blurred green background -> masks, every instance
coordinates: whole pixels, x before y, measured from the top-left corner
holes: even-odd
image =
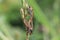
[[[33,33],[30,37],[29,39],[32,40],[60,40],[60,0],[27,0],[28,4],[32,6],[34,11],[34,28]],[[20,9],[22,6],[21,0],[0,0],[0,40],[25,40],[26,38],[26,31],[25,26],[22,20],[20,12]]]

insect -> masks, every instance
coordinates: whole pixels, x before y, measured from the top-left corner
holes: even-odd
[[[28,33],[29,31],[31,35],[33,28],[33,23],[32,25],[33,19],[33,14],[32,7],[29,6],[26,10],[27,10],[27,14],[26,15],[24,11],[25,11],[22,7],[21,9],[22,17],[23,21],[26,26]]]
[[[20,10],[22,17],[23,21],[25,25],[27,38],[26,40],[28,40],[29,37],[28,36],[32,34],[33,28],[33,8],[26,3],[25,2],[24,8],[21,8]],[[24,4],[24,3],[23,2],[23,4]]]

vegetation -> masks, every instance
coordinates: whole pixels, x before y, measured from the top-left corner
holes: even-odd
[[[60,9],[59,4],[60,6],[60,0],[27,0],[28,4],[31,6],[32,6],[34,13],[34,29],[32,34],[29,39],[32,40],[60,40]],[[26,31],[24,23],[23,23],[20,11],[20,9],[22,6],[22,0],[0,0],[0,40],[25,40],[26,38]]]

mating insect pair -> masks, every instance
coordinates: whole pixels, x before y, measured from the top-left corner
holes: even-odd
[[[23,21],[26,26],[27,34],[29,33],[30,35],[32,33],[33,27],[33,10],[31,6],[26,7],[28,8],[21,8],[21,10]]]
[[[22,18],[25,25],[26,31],[26,40],[29,40],[29,35],[31,35],[33,30],[33,8],[27,4],[25,0],[23,0],[23,8],[21,8],[20,13],[21,11]]]

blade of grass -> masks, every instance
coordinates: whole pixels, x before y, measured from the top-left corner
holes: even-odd
[[[53,29],[53,27],[50,23],[48,19],[44,14],[38,5],[35,0],[28,0],[28,3],[33,7],[34,13],[34,17],[40,22],[48,29],[46,30],[52,31],[50,32],[52,36],[53,34],[53,36],[57,34],[56,33],[55,29]]]

